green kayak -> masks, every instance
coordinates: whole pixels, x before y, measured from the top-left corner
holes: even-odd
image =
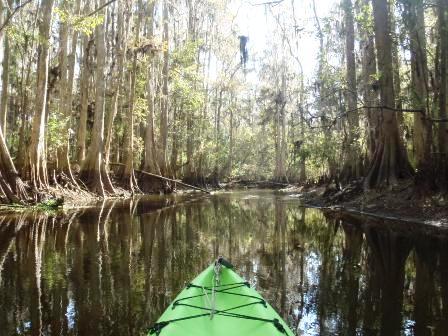
[[[149,331],[149,335],[174,336],[187,336],[191,335],[200,336],[267,336],[284,335],[293,336],[293,333],[273,308],[244,280],[232,270],[233,266],[222,258],[218,258],[218,260],[206,269],[189,284],[180,293]]]

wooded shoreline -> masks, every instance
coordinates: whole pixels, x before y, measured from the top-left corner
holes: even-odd
[[[393,205],[394,190],[407,183],[405,199],[422,208],[446,203],[448,192],[448,0],[433,0],[429,5],[422,0],[335,0],[326,8],[320,8],[315,0],[299,3],[282,1],[251,4],[234,0],[211,1],[123,0],[10,0],[0,2],[0,203],[30,205],[71,197],[93,198],[122,197],[150,193],[173,193],[180,185],[206,193],[232,181],[259,182],[268,186],[326,186],[334,200],[346,196],[343,191],[356,185],[356,198],[380,193]],[[244,25],[255,35],[265,28],[264,45],[246,35]],[[234,6],[254,16],[254,22],[243,22]]]
[[[426,195],[426,199],[417,198],[413,197],[414,193],[413,180],[408,180],[401,183],[393,189],[365,191],[360,187],[360,182],[349,185],[342,189],[335,188],[335,185],[330,186],[326,185],[301,187],[291,187],[286,189],[280,190],[280,192],[298,199],[305,207],[315,208],[342,216],[350,216],[358,218],[373,219],[379,219],[389,221],[427,225],[436,229],[448,230],[448,205],[443,194],[438,194]]]
[[[185,201],[194,200],[198,197],[209,197],[216,193],[227,192],[271,190],[279,194],[293,198],[305,208],[315,208],[337,217],[363,222],[376,221],[384,221],[384,225],[396,226],[400,230],[414,230],[419,226],[424,230],[438,234],[448,234],[448,206],[439,195],[432,195],[424,206],[420,205],[420,200],[410,200],[403,196],[412,193],[409,182],[401,185],[401,190],[377,192],[373,194],[365,194],[352,185],[338,191],[331,186],[326,185],[300,186],[269,181],[253,181],[239,180],[223,184],[218,188],[205,190],[185,189],[172,193],[172,197],[179,197]],[[4,215],[19,213],[59,212],[63,215],[67,210],[72,211],[78,209],[96,207],[105,201],[112,202],[143,198],[147,196],[158,196],[154,194],[132,194],[123,190],[109,199],[100,198],[95,194],[84,192],[81,199],[78,194],[68,194],[62,190],[57,191],[53,190],[55,197],[34,205],[8,204],[0,205],[0,213]],[[155,199],[154,205],[160,204],[160,200]],[[175,202],[172,206],[177,206],[179,202]]]

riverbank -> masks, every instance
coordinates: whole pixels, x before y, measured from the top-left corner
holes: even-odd
[[[105,191],[103,195],[89,191],[76,174],[75,175],[77,185],[70,183],[53,183],[46,188],[38,191],[32,191],[28,181],[23,185],[27,196],[17,202],[13,202],[0,193],[0,212],[18,212],[43,208],[44,209],[66,208],[70,209],[80,207],[87,207],[100,202],[108,200],[121,200],[154,195],[160,195],[164,194],[169,195],[196,193],[210,194],[212,191],[221,189],[213,189],[207,190],[197,186],[187,184],[179,180],[175,180],[152,174],[145,182],[151,185],[144,188],[136,187],[132,190],[115,178],[115,174],[111,174],[111,178],[114,188],[114,193],[109,193]],[[167,188],[161,181],[167,181],[172,184]],[[139,171],[141,174],[146,172]]]
[[[415,186],[412,180],[408,180],[400,183],[392,188],[380,190],[363,190],[361,182],[352,183],[341,190],[334,185],[326,186],[326,185],[303,187],[292,186],[281,190],[284,193],[296,197],[302,201],[304,205],[324,209],[328,211],[339,212],[344,212],[380,218],[423,223],[438,226],[443,226],[448,228],[448,198],[441,194],[435,194],[419,198],[416,197]]]
[[[416,197],[415,185],[412,180],[403,181],[392,188],[364,191],[361,181],[353,183],[341,189],[334,184],[330,185],[318,185],[300,186],[293,184],[287,184],[270,181],[242,181],[238,180],[223,184],[218,188],[207,189],[208,193],[246,189],[274,189],[283,194],[296,198],[301,201],[304,206],[318,208],[336,213],[342,213],[408,222],[429,224],[435,226],[448,228],[448,198],[440,193],[420,198]],[[46,193],[46,198],[31,205],[1,205],[0,212],[21,211],[25,209],[41,209],[45,210],[58,208],[73,209],[89,206],[107,199],[128,199],[134,197],[156,196],[160,193],[135,194],[123,188],[116,188],[116,193],[111,197],[101,197],[82,189],[73,190],[60,187],[51,187]],[[202,193],[198,191],[185,189],[178,189],[171,195],[191,194]]]

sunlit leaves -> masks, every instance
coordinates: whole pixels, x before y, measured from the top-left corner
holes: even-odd
[[[361,26],[363,30],[369,34],[373,34],[374,23],[373,22],[373,17],[372,8],[370,4],[362,3],[360,2],[358,5],[358,12],[357,14],[356,12],[355,19],[360,26]]]
[[[34,32],[30,30],[25,29],[21,29],[21,27],[17,25],[10,25],[7,29],[6,31],[8,35],[8,36],[11,40],[19,45],[25,45],[30,43],[37,38],[37,34]]]
[[[92,33],[96,26],[104,22],[104,15],[97,15],[87,16],[70,13],[68,10],[57,7],[54,9],[54,13],[58,15],[60,22],[66,23],[74,29],[88,35]]]
[[[181,48],[172,52],[172,64],[170,74],[172,89],[172,91],[176,98],[180,99],[181,103],[187,110],[192,111],[198,110],[204,104],[204,94],[199,84],[201,79],[200,75],[197,70],[197,64],[195,63],[197,55],[198,49],[201,43],[200,41],[189,41]]]
[[[61,111],[55,111],[49,114],[48,123],[47,125],[48,129],[48,143],[49,147],[55,149],[50,152],[54,152],[56,148],[64,146],[66,139],[67,135],[62,132],[67,132],[65,125],[68,125],[68,120]],[[73,133],[70,130],[68,131]]]

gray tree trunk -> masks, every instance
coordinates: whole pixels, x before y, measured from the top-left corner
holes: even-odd
[[[90,38],[86,33],[82,38],[82,58],[80,76],[80,116],[77,134],[77,138],[76,142],[77,146],[77,159],[78,163],[82,163],[84,161],[86,153],[87,120],[89,99],[89,91],[91,72],[89,58],[90,60],[90,49],[93,43],[90,43]],[[89,3],[90,2],[86,1],[84,9],[84,13],[89,13]]]
[[[80,177],[91,191],[104,196],[107,193],[113,193],[115,192],[105,165],[103,154],[104,148],[104,126],[105,104],[105,91],[106,87],[105,78],[105,22],[96,26],[95,33],[96,51],[97,49],[96,62],[96,76],[95,85],[96,89],[94,122],[92,132],[91,142],[85,159],[82,165],[80,173]],[[98,7],[104,5],[105,1],[101,0],[96,3]]]
[[[10,69],[9,71],[10,59],[10,47],[8,34],[4,34],[3,39],[3,51],[2,70],[2,74],[1,78],[2,82],[2,90],[0,100],[0,124],[3,131],[3,135],[6,139],[7,117],[8,109],[9,87],[9,75]],[[11,9],[12,4],[12,0],[8,0],[8,5]],[[7,10],[6,16],[10,14]]]
[[[148,112],[146,122],[147,122],[144,141],[145,147],[145,152],[143,166],[143,170],[153,173],[160,174],[160,170],[158,166],[157,157],[157,148],[155,142],[154,126],[155,94],[155,77],[154,70],[155,66],[154,57],[151,55],[150,63],[147,76],[147,96]],[[154,19],[155,1],[151,1],[148,5],[148,12],[149,16],[148,21],[147,36],[150,40],[154,38]]]
[[[47,96],[49,57],[49,46],[52,11],[53,7],[53,0],[42,0],[41,7],[39,30],[39,35],[40,41],[38,49],[37,83],[35,105],[35,112],[32,125],[28,159],[26,172],[33,186],[36,190],[48,187],[47,161],[46,159],[45,140],[47,105]]]
[[[346,72],[347,90],[345,95],[347,104],[348,137],[347,135],[346,144],[343,149],[344,160],[342,172],[342,179],[347,180],[353,178],[357,178],[360,174],[360,163],[358,139],[359,137],[359,120],[357,108],[357,84],[356,73],[355,50],[355,41],[354,18],[352,0],[343,0],[344,16],[346,35]]]
[[[447,17],[448,5],[447,0],[438,0],[438,12],[439,38],[440,59],[439,68],[439,116],[438,114],[439,119],[447,119],[448,115],[447,108],[448,98],[447,100],[448,88],[447,74],[448,68],[447,64],[448,52],[448,30]],[[444,122],[440,122],[438,125],[437,139],[439,156],[438,163],[439,174],[441,174],[441,181],[445,188],[448,188],[448,166],[447,162],[448,158],[448,123]]]
[[[374,87],[376,84],[374,80],[377,69],[375,46],[373,31],[368,25],[361,23],[359,26],[361,37],[360,47],[362,56],[362,92],[364,103],[367,107],[365,108],[366,120],[367,160],[367,164],[372,163],[379,136],[378,132],[379,130],[379,111],[374,107],[379,105],[378,100],[378,94]],[[369,12],[364,10],[364,7],[370,7],[371,3],[370,0],[363,0],[360,4],[361,9],[358,9],[358,15],[364,15],[362,22],[370,22],[370,17]]]
[[[424,173],[429,168],[430,162],[430,140],[431,136],[430,125],[427,120],[429,108],[428,93],[428,70],[426,50],[425,25],[423,0],[404,0],[405,10],[405,22],[409,33],[410,41],[411,63],[412,96],[414,108],[422,110],[422,113],[414,113],[414,136],[413,140],[415,153],[416,165],[419,174]]]
[[[27,195],[24,184],[20,178],[18,173],[15,167],[5,141],[1,128],[0,129],[0,196],[3,194],[6,199],[10,203],[19,203],[27,199]]]
[[[127,120],[124,146],[123,151],[124,167],[121,176],[122,180],[127,184],[132,192],[137,186],[137,182],[134,173],[134,158],[133,154],[134,134],[134,104],[136,88],[137,68],[137,55],[135,54],[133,59],[131,72],[130,75],[130,80],[129,105],[126,118]],[[144,9],[142,0],[138,0],[138,11],[137,22],[135,28],[135,44],[139,46],[140,40],[140,31],[143,18]],[[122,22],[124,32],[122,34],[123,41],[127,41],[128,31],[128,25],[126,21],[130,20],[129,10],[126,10],[124,14],[122,8],[120,10],[125,18],[125,23]],[[122,47],[123,54],[126,55],[126,46],[125,43]],[[123,61],[125,61],[124,57]]]
[[[70,122],[72,114],[72,106],[74,71],[76,56],[76,52],[78,32],[75,29],[72,34],[72,44],[70,54],[68,56],[68,46],[69,28],[67,22],[61,22],[60,31],[60,41],[59,62],[60,72],[59,95],[59,112],[63,120],[63,124],[61,144],[57,149],[58,159],[58,173],[62,173],[65,174],[73,185],[77,185],[73,176],[69,159],[70,137]],[[80,0],[77,0],[75,4],[74,13],[79,15],[80,5]],[[64,0],[61,4],[62,9],[68,9],[68,4],[67,0]]]
[[[369,172],[365,180],[365,187],[375,187],[383,185],[393,185],[397,183],[398,179],[409,177],[413,174],[402,140],[399,130],[396,113],[394,111],[395,101],[393,75],[392,52],[392,42],[390,34],[390,23],[388,5],[388,0],[373,0],[375,36],[378,64],[378,70],[380,74],[380,101],[382,106],[381,115],[379,126],[379,140]]]
[[[326,92],[325,84],[323,78],[323,74],[325,58],[324,41],[324,37],[322,29],[319,18],[317,14],[316,6],[316,2],[317,1],[313,0],[312,3],[314,18],[316,22],[316,26],[318,31],[319,44],[320,48],[319,55],[318,76],[319,90],[319,103],[318,103],[321,116],[321,121],[324,126],[324,135],[325,143],[330,143],[331,136],[331,132],[328,126],[328,109],[323,102],[323,100],[327,93]],[[335,178],[336,173],[336,164],[333,153],[328,153],[327,158],[329,179]]]
[[[162,175],[168,175],[167,156],[168,126],[168,98],[169,54],[168,48],[169,38],[169,25],[168,4],[167,0],[164,0],[163,5],[163,41],[167,46],[163,53],[162,86],[161,110],[160,123],[160,136],[159,143],[160,149],[159,156],[159,166],[161,170]]]

